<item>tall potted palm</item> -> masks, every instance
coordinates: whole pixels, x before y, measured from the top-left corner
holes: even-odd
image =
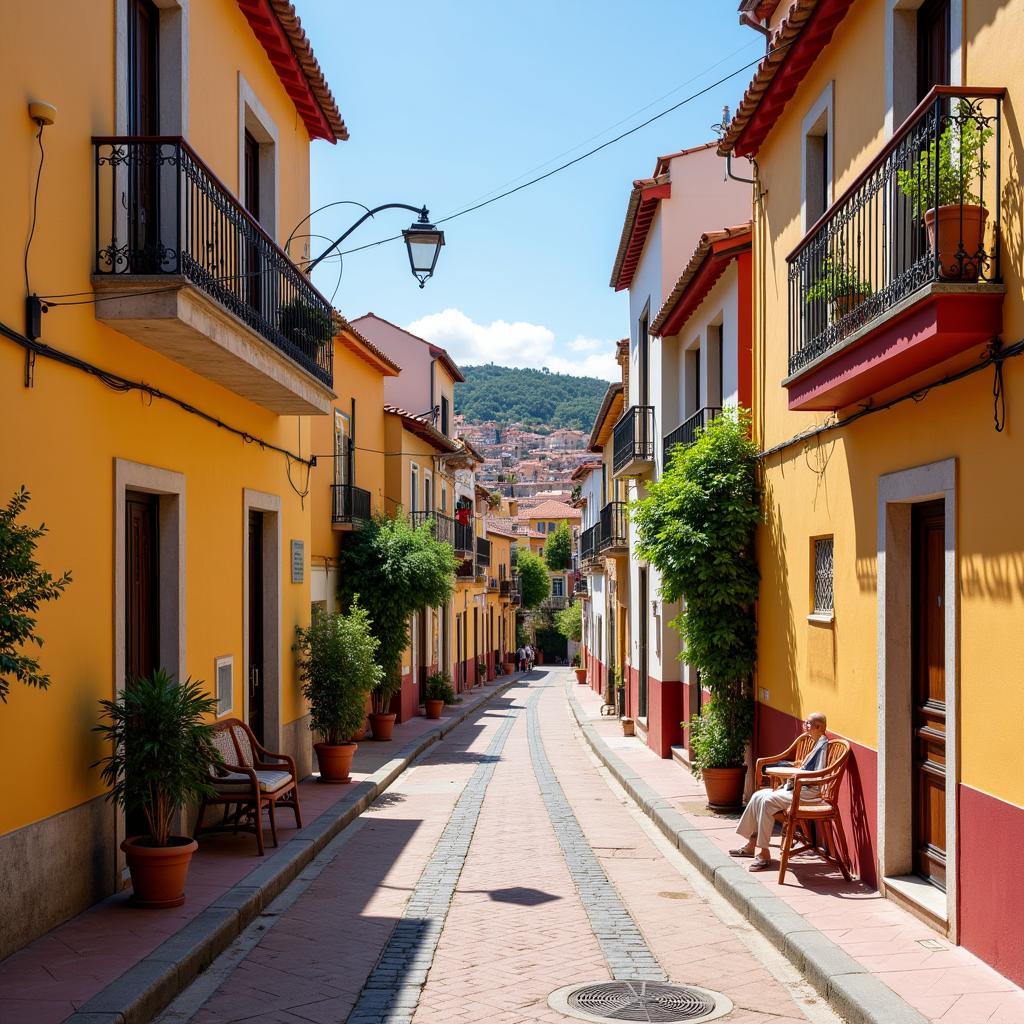
[[[114,700],[101,700],[101,723],[94,728],[110,743],[111,753],[95,763],[109,788],[108,797],[130,816],[144,815],[148,833],[126,838],[121,845],[131,874],[134,905],[150,908],[179,907],[185,900],[184,890],[189,864],[198,844],[192,838],[172,834],[173,823],[183,808],[212,793],[209,767],[223,762],[212,742],[212,725],[206,720],[216,713],[216,699],[205,691],[203,682],[188,679],[178,685],[162,668],[147,677],[131,680]]]
[[[368,614],[355,599],[348,614],[315,614],[309,627],[297,627],[296,649],[303,695],[309,704],[311,730],[321,738],[314,745],[320,770],[319,781],[323,783],[347,783],[351,781],[351,764],[358,744],[352,739],[361,733],[365,721],[367,696],[383,677],[383,669],[375,662],[379,642],[371,632]]]

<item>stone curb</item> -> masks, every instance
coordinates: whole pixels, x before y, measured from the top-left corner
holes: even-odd
[[[849,1024],[929,1024],[929,1021],[831,940],[720,849],[614,753],[590,723],[571,689],[566,690],[572,712],[585,740],[609,772],[673,845],[696,867],[733,906],[803,973],[810,984]]]
[[[417,757],[523,679],[519,677],[505,681],[478,703],[455,714],[400,749],[397,754],[366,779],[352,786],[343,798],[303,829],[284,847],[274,853],[148,955],[93,996],[65,1020],[65,1024],[142,1024],[152,1020],[181,992],[287,887],[328,843],[349,825],[408,768]]]

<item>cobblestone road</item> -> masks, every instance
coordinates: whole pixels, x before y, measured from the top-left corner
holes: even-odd
[[[838,1021],[792,968],[741,920],[648,825],[588,757],[566,710],[564,669],[538,673],[452,733],[321,854],[289,889],[161,1017],[163,1024],[246,1022],[253,1024],[410,1024],[512,1023],[568,1019],[548,1006],[548,995],[565,985],[628,978],[688,983],[721,992],[732,1000],[731,1024]]]

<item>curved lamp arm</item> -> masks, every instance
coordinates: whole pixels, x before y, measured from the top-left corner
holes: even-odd
[[[390,209],[404,209],[418,214],[421,223],[429,223],[429,213],[426,207],[417,207],[402,203],[388,203],[369,210],[338,238],[322,253],[305,267],[305,272],[310,275],[312,270],[327,256],[336,249],[364,222],[379,212]]]

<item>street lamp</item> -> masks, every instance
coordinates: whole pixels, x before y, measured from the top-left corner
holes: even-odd
[[[308,275],[322,261],[335,250],[363,223],[377,213],[389,209],[405,209],[418,214],[418,220],[402,232],[407,247],[411,269],[421,288],[432,275],[444,240],[444,233],[429,221],[429,212],[425,206],[420,208],[402,203],[388,203],[369,210],[305,268]]]

